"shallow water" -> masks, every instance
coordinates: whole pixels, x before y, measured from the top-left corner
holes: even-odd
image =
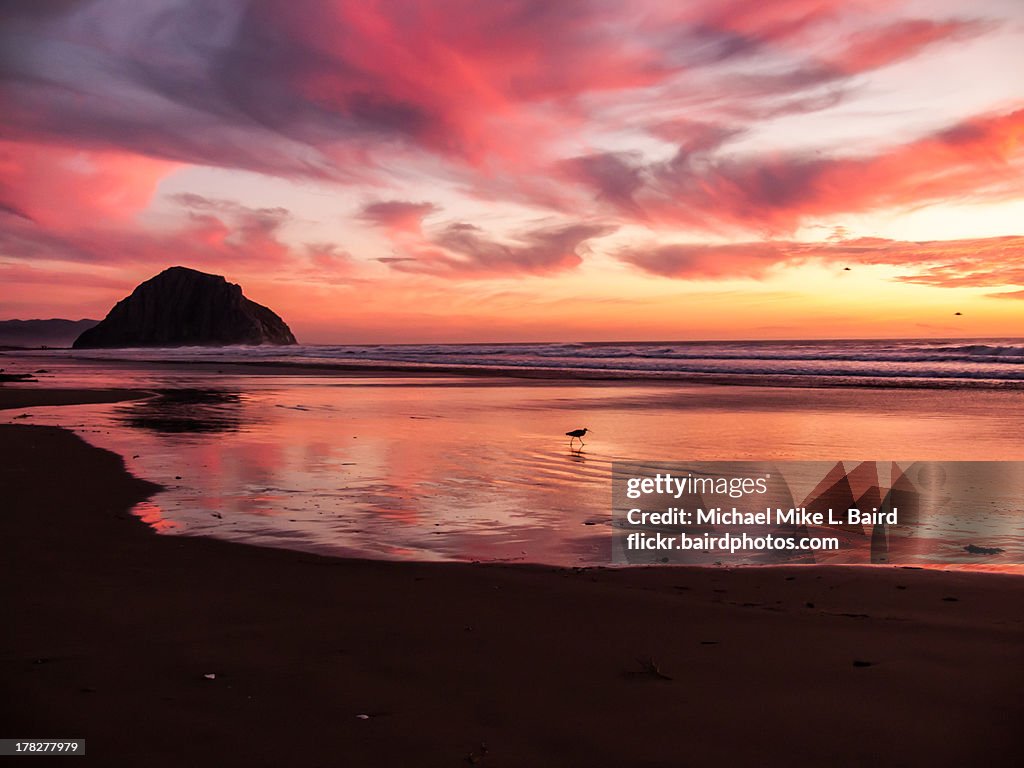
[[[607,564],[610,559],[611,464],[616,460],[694,461],[703,460],[1024,460],[1019,437],[1024,420],[1024,392],[842,390],[503,381],[474,379],[360,378],[301,376],[226,376],[183,369],[117,368],[91,364],[58,368],[40,376],[44,385],[148,387],[163,393],[148,400],[108,405],[52,407],[0,412],[0,419],[69,426],[90,442],[123,455],[131,472],[167,488],[137,510],[144,520],[162,532],[210,536],[339,555],[414,559],[515,560],[560,564]],[[982,558],[988,563],[1024,562],[1024,529],[1019,508],[1000,510],[1006,521],[983,545],[1004,547],[1006,554]],[[570,450],[563,432],[583,425],[593,430],[582,451]]]

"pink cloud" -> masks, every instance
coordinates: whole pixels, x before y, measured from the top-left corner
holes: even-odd
[[[895,22],[858,31],[851,36],[839,53],[828,60],[843,73],[854,74],[881,68],[917,55],[934,45],[965,40],[994,29],[996,25],[987,21],[958,19],[946,20],[920,19],[904,19]]]
[[[619,255],[621,259],[651,274],[668,277],[705,280],[710,279],[728,279],[761,278],[773,267],[787,263],[793,258],[791,253],[778,245],[771,243],[747,242],[727,245],[693,243],[660,245],[649,248],[633,248],[622,251]]]
[[[387,260],[392,269],[403,272],[420,273],[451,278],[486,278],[530,275],[547,275],[576,268],[583,262],[582,254],[588,240],[605,236],[615,231],[616,227],[596,222],[539,227],[525,231],[506,241],[490,237],[477,227],[463,223],[452,224],[433,236],[407,249],[408,257]]]
[[[539,4],[525,0],[496,4],[457,0],[440,4],[343,2],[299,5],[282,1],[218,5],[184,0],[173,14],[139,3],[128,13],[110,3],[83,4],[66,13],[35,14],[25,10],[10,14],[0,28],[0,39],[11,52],[0,78],[6,108],[0,126],[8,136],[88,147],[114,147],[150,156],[285,175],[358,180],[374,170],[373,150],[422,150],[473,165],[517,162],[532,156],[539,141],[564,131],[567,115],[553,116],[532,108],[554,99],[574,99],[587,93],[647,86],[671,74],[658,52],[641,42],[624,46],[614,8],[590,2]]]
[[[74,227],[46,226],[33,219],[13,219],[0,228],[0,251],[8,260],[25,263],[47,262],[119,267],[127,273],[139,275],[180,263],[209,271],[282,271],[292,274],[308,269],[336,271],[347,267],[345,256],[333,246],[314,245],[295,247],[282,239],[282,229],[293,220],[291,213],[284,208],[250,208],[233,202],[186,194],[172,199],[178,203],[180,215],[175,225],[160,229],[145,228],[132,221],[117,222],[101,219],[90,225],[82,224]]]
[[[94,224],[98,221],[121,222],[130,220],[148,206],[159,181],[177,168],[177,164],[114,150],[88,151],[67,147],[0,140],[0,206],[6,213],[50,229],[63,231]]]
[[[906,268],[908,272],[895,278],[899,281],[942,287],[990,287],[1024,285],[1024,235],[961,240],[912,242],[873,238],[863,238],[817,242],[771,241],[708,245],[697,243],[658,245],[647,248],[627,248],[618,253],[620,259],[650,274],[688,280],[744,279],[762,279],[773,269],[813,261],[846,268],[881,265]]]
[[[336,274],[346,273],[350,272],[353,266],[353,260],[352,255],[335,244],[329,243],[312,243],[306,245],[306,251],[313,266],[319,270]]]
[[[596,198],[627,218],[710,229],[737,228],[790,232],[809,219],[843,213],[915,206],[949,200],[1003,200],[1024,193],[1024,108],[1009,113],[979,116],[911,142],[871,154],[832,157],[791,153],[718,157],[702,152],[693,152],[684,144],[670,161],[643,165],[627,155],[595,155],[575,160],[576,165],[564,171],[567,178],[590,187]],[[601,173],[582,173],[580,169],[599,168]]]
[[[372,203],[365,205],[360,212],[360,218],[376,225],[380,226],[393,233],[420,233],[423,218],[442,209],[431,203],[425,202],[418,203],[393,200]]]
[[[5,106],[0,128],[8,138],[130,153],[192,163],[353,182],[373,181],[381,155],[428,153],[486,172],[526,167],[550,159],[563,135],[597,116],[586,100],[609,95],[628,99],[697,71],[715,74],[722,63],[745,57],[755,73],[782,56],[795,60],[791,73],[759,81],[762,99],[811,105],[801,94],[811,85],[838,80],[914,56],[941,42],[959,41],[988,30],[991,25],[960,19],[908,19],[880,25],[864,12],[880,3],[706,1],[677,6],[654,3],[635,7],[601,0],[483,3],[467,0],[437,2],[227,3],[180,0],[169,14],[161,4],[134,3],[129,11],[111,2],[70,4],[40,14],[27,5],[11,10],[0,23],[0,42],[8,52],[0,72],[0,86]],[[833,60],[819,60],[800,49],[811,33],[820,37],[850,35]]]

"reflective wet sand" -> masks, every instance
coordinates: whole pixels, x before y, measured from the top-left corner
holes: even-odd
[[[100,366],[86,370],[61,370],[52,374],[61,384],[149,387],[159,394],[141,401],[2,412],[3,421],[71,426],[91,443],[123,454],[131,471],[167,488],[136,511],[161,532],[218,537],[340,555],[411,559],[505,560],[568,564],[609,563],[611,468],[613,460],[694,461],[705,460],[1022,460],[1024,451],[1018,439],[1024,419],[1024,393],[985,391],[818,390],[460,379],[221,375],[180,369],[106,369]],[[584,425],[592,430],[581,450],[571,450],[564,432]]]

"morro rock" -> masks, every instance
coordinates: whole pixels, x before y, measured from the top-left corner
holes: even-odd
[[[224,277],[204,273],[184,267],[172,267],[139,285],[131,295],[117,303],[103,321],[81,334],[73,344],[75,349],[150,346],[296,344],[295,337],[282,319],[271,310],[246,298],[239,285],[227,282]]]

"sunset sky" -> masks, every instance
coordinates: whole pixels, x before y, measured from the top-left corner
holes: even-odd
[[[283,316],[302,342],[363,342],[1024,336],[1024,4],[1019,0],[700,0],[673,2],[558,1],[308,2],[301,0],[20,0],[0,8],[0,318],[100,317],[139,282],[175,264],[224,275]]]

